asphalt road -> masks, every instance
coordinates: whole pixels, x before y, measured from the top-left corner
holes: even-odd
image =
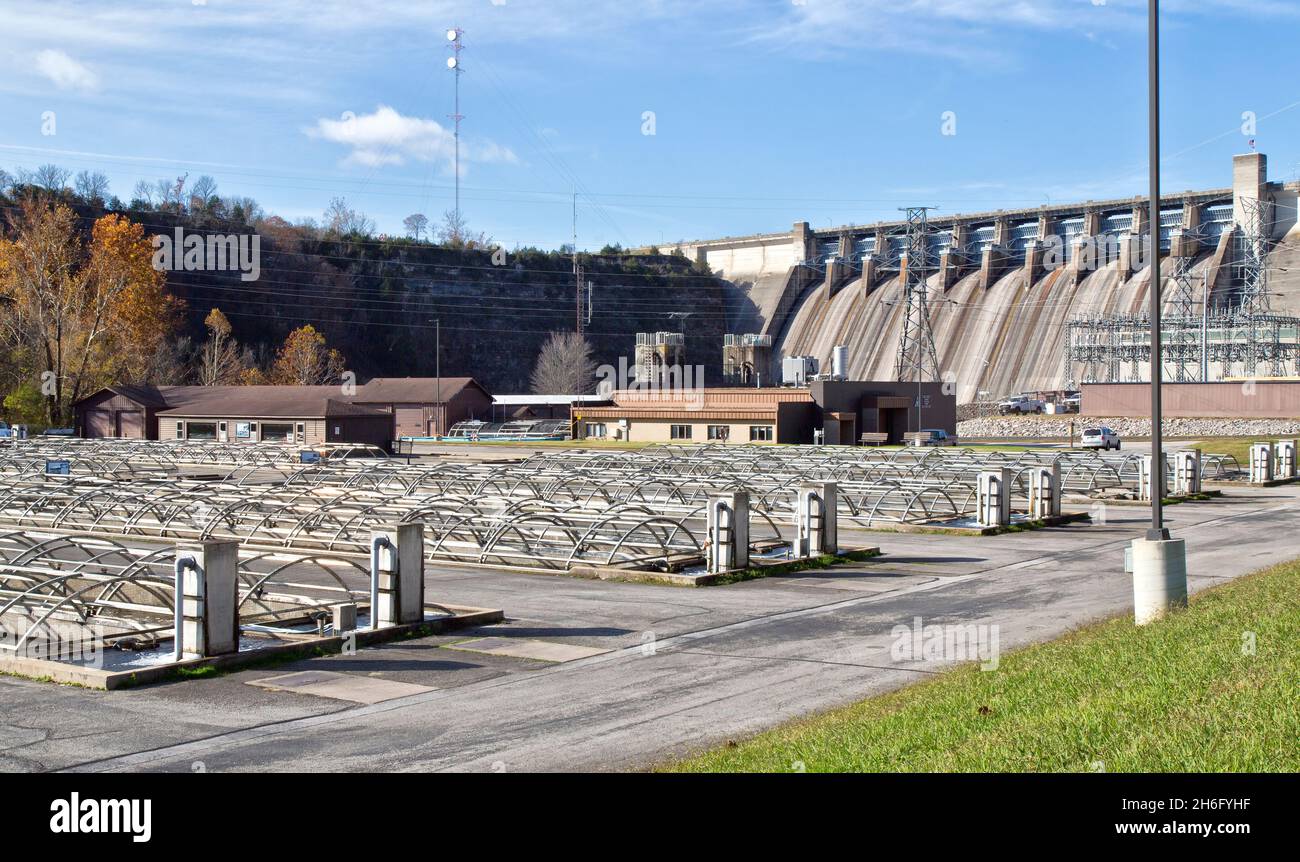
[[[909,683],[942,670],[944,663],[892,659],[893,627],[921,623],[997,625],[1001,651],[1058,635],[1089,620],[1131,610],[1131,583],[1122,570],[1122,547],[1147,526],[1145,508],[1110,506],[1104,523],[982,538],[879,533],[842,536],[844,542],[880,544],[885,557],[852,567],[704,589],[690,589],[438,567],[428,578],[429,600],[505,608],[508,622],[484,630],[363,650],[354,656],[337,656],[136,690],[97,692],[0,677],[0,769],[54,769],[188,771],[468,770],[489,771],[633,769],[764,729],[781,721]],[[1222,500],[1169,507],[1170,528],[1187,541],[1193,591],[1299,555],[1300,486],[1236,490]],[[252,685],[248,682],[303,669],[423,685],[416,694],[369,705]],[[455,649],[451,645],[482,635],[609,649],[606,653],[561,664]]]

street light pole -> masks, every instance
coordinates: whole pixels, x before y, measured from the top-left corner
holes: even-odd
[[[1156,621],[1172,608],[1187,606],[1186,548],[1184,539],[1172,539],[1163,522],[1162,500],[1167,476],[1162,444],[1162,415],[1161,392],[1163,374],[1161,348],[1160,200],[1159,77],[1159,0],[1149,0],[1149,82],[1150,202],[1148,239],[1151,247],[1149,288],[1151,328],[1151,395],[1152,447],[1151,466],[1147,478],[1151,502],[1151,524],[1144,537],[1132,542],[1132,568],[1135,621],[1139,626]]]
[[[1160,142],[1159,45],[1158,0],[1149,0],[1149,143],[1150,197],[1149,227],[1151,271],[1149,292],[1151,328],[1151,362],[1152,460],[1151,527],[1147,535],[1148,540],[1169,539],[1169,534],[1163,523],[1164,459],[1162,449],[1162,392],[1161,292],[1162,281],[1160,267]],[[1158,470],[1159,482],[1154,481]]]

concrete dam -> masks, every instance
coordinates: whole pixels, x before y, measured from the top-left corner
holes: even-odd
[[[941,377],[955,386],[958,403],[987,400],[1023,390],[1059,390],[1096,377],[1098,370],[1073,367],[1065,360],[1071,320],[1143,314],[1152,280],[1140,237],[1149,234],[1147,198],[1137,197],[961,215],[931,214],[926,266],[928,301]],[[782,356],[813,356],[829,371],[834,346],[846,345],[848,378],[892,380],[905,317],[904,277],[907,261],[904,221],[814,230],[801,221],[789,232],[680,243],[675,248],[707,265],[727,283],[727,331],[771,336],[775,371]],[[1256,235],[1268,276],[1269,312],[1276,315],[1300,315],[1300,232],[1295,214],[1300,183],[1269,182],[1265,155],[1254,152],[1233,158],[1231,187],[1163,195],[1158,232],[1162,249],[1162,297],[1167,314],[1175,313],[1176,274],[1195,289],[1196,312],[1229,308],[1241,294],[1243,239]],[[1109,369],[1110,375],[1149,379],[1149,366]],[[1281,337],[1297,340],[1294,327]],[[1231,366],[1208,373],[1233,374]]]

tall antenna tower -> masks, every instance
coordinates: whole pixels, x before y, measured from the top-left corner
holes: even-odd
[[[577,246],[577,193],[575,189],[573,196],[572,222],[573,226],[572,245],[572,262],[575,281],[575,330],[579,336],[583,335],[588,314],[584,309],[584,268],[580,262]]]
[[[929,313],[927,280],[929,267],[928,254],[928,211],[934,207],[906,207],[907,259],[905,270],[904,291],[906,309],[903,331],[896,363],[895,378],[900,381],[937,382],[939,378],[937,355]]]
[[[456,229],[460,231],[461,219],[459,188],[459,132],[461,122],[464,118],[459,109],[459,80],[463,70],[460,57],[463,46],[462,37],[464,31],[457,26],[445,31],[453,55],[447,59],[447,67],[454,73],[455,91],[454,113],[448,117],[454,122],[454,154],[455,212]]]

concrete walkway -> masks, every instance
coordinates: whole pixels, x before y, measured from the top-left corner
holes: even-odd
[[[1146,528],[1146,509],[1111,506],[1105,523],[983,538],[872,533],[887,556],[861,566],[696,590],[469,570],[440,570],[431,576],[429,598],[507,609],[508,623],[453,638],[433,638],[213,678],[119,692],[92,692],[9,678],[0,679],[0,768],[47,769],[198,771],[251,770],[604,770],[636,768],[927,677],[942,665],[891,659],[892,628],[920,616],[925,624],[997,624],[1002,650],[1059,635],[1081,623],[1131,609],[1131,581],[1122,571],[1122,547]],[[1173,506],[1167,510],[1174,534],[1187,538],[1194,591],[1299,554],[1300,487],[1244,488],[1219,501]],[[409,684],[412,694],[365,705],[348,699],[348,676]],[[329,682],[328,697],[258,680],[308,669]],[[531,660],[532,654],[569,661]]]

